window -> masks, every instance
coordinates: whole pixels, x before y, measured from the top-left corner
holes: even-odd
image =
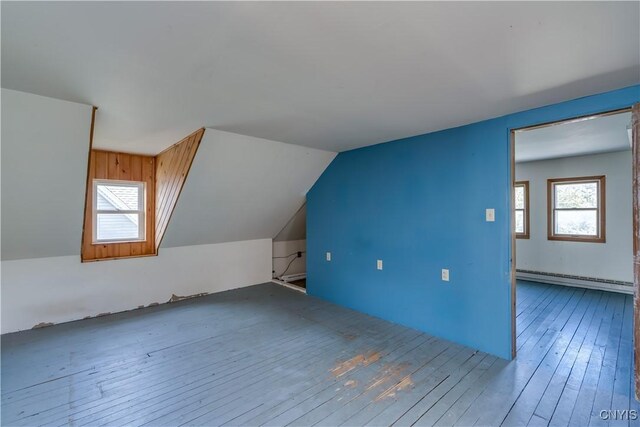
[[[548,179],[548,240],[554,240],[579,241],[605,243],[605,176],[600,176],[588,177],[553,179]]]
[[[529,181],[521,181],[515,182],[514,187],[515,225],[515,230],[516,238],[529,239],[530,235],[529,214]]]
[[[145,241],[145,183],[132,181],[102,180],[93,180],[93,243],[114,243],[140,241]]]

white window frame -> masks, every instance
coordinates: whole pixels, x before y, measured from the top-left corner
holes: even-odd
[[[92,244],[99,244],[120,243],[141,242],[146,241],[146,211],[145,207],[146,193],[146,183],[138,181],[131,181],[104,179],[94,179],[93,182],[92,233]],[[97,224],[98,214],[125,214],[138,215],[138,239],[97,239]],[[98,198],[98,185],[111,185],[135,187],[138,188],[138,210],[100,210],[97,208]]]

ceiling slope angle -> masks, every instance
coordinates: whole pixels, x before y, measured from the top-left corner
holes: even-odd
[[[207,128],[190,171],[161,247],[169,247],[228,242],[275,237],[305,202],[306,194],[333,159],[337,153],[243,135]]]
[[[289,220],[282,230],[274,237],[273,241],[289,241],[306,239],[306,202]]]

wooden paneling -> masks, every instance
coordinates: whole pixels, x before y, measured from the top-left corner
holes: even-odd
[[[155,207],[156,211],[155,220],[155,239],[156,249],[159,247],[178,199],[205,130],[206,129],[202,128],[188,136],[157,156],[155,165],[156,169],[155,180],[156,178],[156,200]]]
[[[87,169],[84,204],[84,212],[82,233],[81,240],[81,260],[83,260],[85,238],[87,234],[87,229],[89,234],[91,233],[91,229],[92,223],[87,221],[87,211],[89,208],[89,194],[91,186],[92,167],[91,169],[92,161],[93,139],[94,137],[95,123],[97,107],[93,106],[91,119],[89,141],[89,152],[87,158]]]
[[[82,261],[90,261],[156,255],[155,234],[155,157],[97,150],[91,150],[90,155],[86,195],[85,214],[81,255]],[[92,244],[92,214],[93,198],[92,185],[93,179],[110,179],[132,181],[144,181],[146,185],[146,240],[142,242],[120,243],[108,243]]]
[[[155,157],[90,149],[89,159],[81,255],[82,261],[90,261],[156,255],[162,238],[167,228],[171,216],[204,133],[203,127],[172,146]],[[94,179],[110,179],[132,181],[144,181],[146,185],[146,238],[145,242],[109,243],[92,244],[93,219],[92,212],[93,201],[92,184]],[[89,141],[92,141],[93,130]]]

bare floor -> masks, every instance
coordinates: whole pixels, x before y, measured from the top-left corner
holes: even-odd
[[[163,306],[2,336],[2,425],[315,425],[620,425],[639,424],[627,410],[640,410],[631,393],[632,315],[631,297],[613,293],[523,282],[518,284],[518,358],[512,362],[331,304],[273,284],[265,284]]]

